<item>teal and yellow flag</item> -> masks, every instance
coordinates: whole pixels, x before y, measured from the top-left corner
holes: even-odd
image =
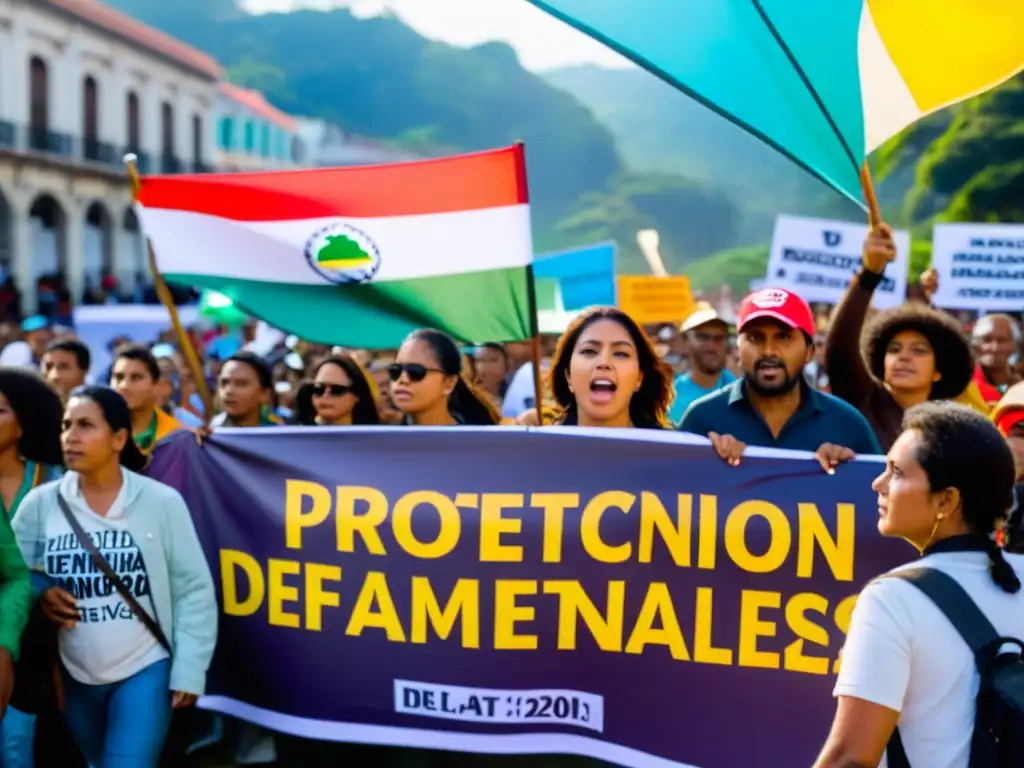
[[[850,198],[862,203],[859,170],[869,153],[921,117],[993,87],[1024,69],[1024,0],[528,0],[535,5],[601,41],[762,139]]]

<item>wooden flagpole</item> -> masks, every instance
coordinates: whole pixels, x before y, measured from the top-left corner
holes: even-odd
[[[544,426],[543,402],[543,390],[541,364],[542,353],[539,325],[538,305],[536,291],[536,283],[532,263],[527,269],[528,297],[528,310],[530,314],[531,330],[531,342],[534,396],[538,422],[539,426]],[[525,143],[521,140],[516,140],[515,145],[521,149],[518,156],[519,167],[518,169],[519,181],[525,191],[527,187],[527,179],[525,159]]]
[[[870,227],[873,229],[877,228],[883,221],[872,180],[867,160],[865,160],[860,171],[860,179],[865,200],[868,207],[869,221]]]
[[[204,407],[204,425],[208,426],[214,414],[213,398],[207,383],[200,358],[182,324],[169,288],[157,266],[155,254],[149,238],[145,237],[149,269],[158,297],[169,313],[173,330],[191,373]],[[138,203],[142,183],[137,166],[137,157],[133,154],[128,154],[123,157],[130,179],[133,203]]]

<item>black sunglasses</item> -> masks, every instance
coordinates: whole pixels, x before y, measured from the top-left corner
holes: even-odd
[[[312,387],[312,394],[316,397],[321,397],[329,392],[333,396],[340,397],[353,392],[353,387],[348,385],[317,383]]]
[[[418,382],[423,380],[429,372],[434,372],[445,373],[440,369],[432,368],[416,363],[400,364],[402,363],[393,363],[388,366],[387,370],[389,378],[392,382],[396,382],[401,376],[404,371],[411,382]]]

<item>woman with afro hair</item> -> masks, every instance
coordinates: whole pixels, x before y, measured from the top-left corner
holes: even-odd
[[[0,367],[0,508],[0,525],[10,530],[11,522],[26,494],[34,488],[59,478],[62,473],[63,460],[60,440],[63,415],[63,404],[60,395],[37,373],[22,368]],[[39,618],[34,616],[21,640],[21,655],[13,672],[16,683],[11,702],[0,725],[0,765],[32,766],[35,744],[36,714],[45,705],[43,691],[49,671],[49,649],[46,642],[49,636],[38,630]],[[51,733],[49,747],[67,740]],[[72,767],[77,764],[61,759],[60,764]]]
[[[887,453],[900,433],[904,412],[912,406],[931,400],[956,400],[970,383],[973,371],[971,349],[957,322],[946,314],[923,305],[909,304],[877,313],[865,329],[865,320],[874,291],[881,282],[886,265],[896,257],[891,228],[882,224],[871,230],[863,245],[863,268],[851,282],[834,314],[826,344],[826,362],[832,393],[858,408],[870,423],[883,450]]]

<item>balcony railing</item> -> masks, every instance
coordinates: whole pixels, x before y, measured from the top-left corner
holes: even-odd
[[[70,158],[72,154],[72,137],[67,134],[51,130],[45,127],[31,126],[28,130],[28,145],[29,149],[36,152]]]
[[[122,156],[119,156],[116,147],[112,144],[100,141],[94,138],[86,138],[81,142],[82,150],[82,158],[87,161],[105,164],[106,165],[113,165],[122,161]]]
[[[103,168],[111,171],[123,169],[123,156],[130,152],[137,156],[137,166],[140,174],[161,173],[167,174],[212,172],[213,168],[203,163],[185,161],[175,155],[161,154],[156,157],[132,147],[122,147],[93,138],[85,138],[38,127],[26,126],[0,120],[0,150],[44,157],[54,161],[97,168]]]

